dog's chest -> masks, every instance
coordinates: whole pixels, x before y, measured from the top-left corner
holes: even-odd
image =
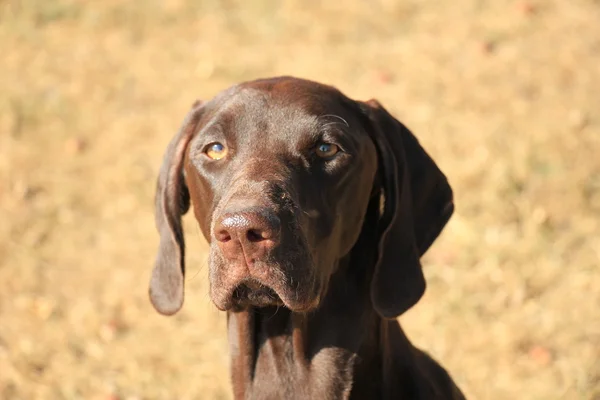
[[[246,398],[259,400],[282,399],[296,400],[311,399],[336,400],[349,398],[351,390],[355,356],[349,353],[344,355],[338,349],[324,348],[319,351],[309,360],[295,355],[291,343],[290,337],[271,338],[268,343],[264,343],[258,353],[252,384]]]

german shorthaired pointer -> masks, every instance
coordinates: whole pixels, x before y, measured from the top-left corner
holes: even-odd
[[[150,298],[157,311],[170,316],[181,308],[184,297],[184,238],[180,218],[192,206],[203,235],[210,244],[209,268],[210,296],[216,306],[227,313],[234,399],[461,399],[465,398],[446,371],[424,352],[411,345],[396,318],[419,301],[426,287],[420,260],[453,214],[453,193],[447,179],[411,133],[376,101],[353,101],[332,87],[287,76],[242,83],[222,92],[209,102],[196,102],[168,147],[158,178],[155,217],[161,241],[150,284]]]

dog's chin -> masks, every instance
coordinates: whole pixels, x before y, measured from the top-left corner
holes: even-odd
[[[214,304],[222,311],[239,311],[247,309],[251,307],[257,308],[261,308],[273,306],[278,307],[287,307],[291,312],[301,313],[305,313],[315,309],[319,303],[319,296],[298,296],[299,292],[286,288],[279,290],[252,279],[241,282],[226,298],[218,299],[213,297]]]
[[[253,307],[283,306],[283,302],[275,290],[258,282],[251,280],[242,283],[235,288],[231,297],[231,308],[234,310],[240,310]]]

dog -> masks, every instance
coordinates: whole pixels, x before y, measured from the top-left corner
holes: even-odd
[[[410,131],[375,100],[363,102],[350,99],[333,87],[293,77],[279,77],[242,83],[225,90],[208,102],[196,102],[167,148],[157,182],[154,217],[161,240],[150,283],[149,297],[157,311],[168,316],[181,309],[184,298],[184,236],[180,218],[191,207],[204,237],[210,243],[209,266],[210,298],[219,310],[226,311],[231,357],[231,371],[234,399],[465,399],[463,394],[443,367],[409,341],[396,319],[420,300],[426,285],[420,260],[449,220],[454,210],[453,193],[447,179]]]

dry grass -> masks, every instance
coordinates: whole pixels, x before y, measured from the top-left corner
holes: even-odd
[[[357,98],[377,97],[415,131],[451,179],[457,197],[457,213],[441,238],[426,257],[429,286],[425,299],[401,319],[413,340],[441,360],[472,399],[600,399],[600,5],[597,0],[457,1],[337,1],[328,6],[316,1],[84,1],[0,0],[0,235],[0,399],[230,399],[224,318],[208,300],[204,245],[192,219],[185,218],[190,248],[186,306],[175,318],[157,316],[147,300],[147,283],[157,244],[152,213],[154,181],[164,147],[195,98],[207,98],[232,83],[257,77],[290,74],[330,83]]]

